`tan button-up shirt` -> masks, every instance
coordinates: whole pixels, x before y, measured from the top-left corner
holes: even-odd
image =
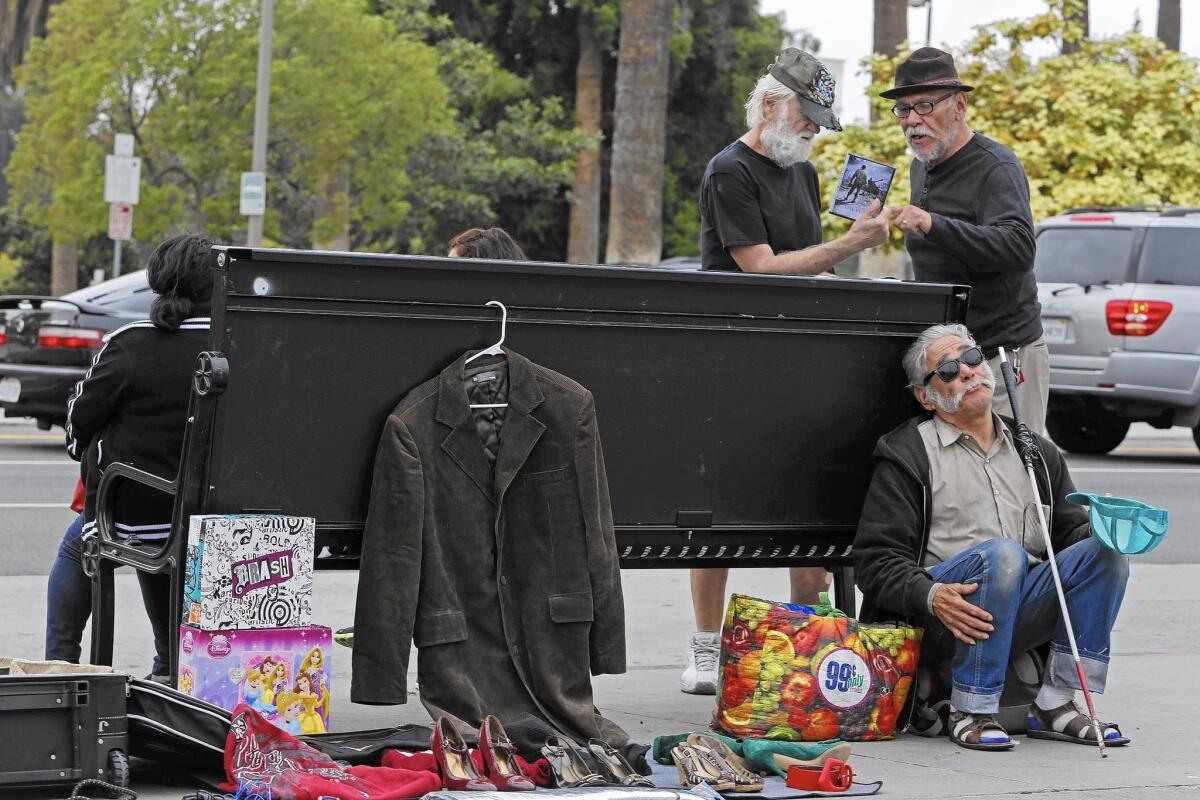
[[[1046,552],[1034,505],[1034,494],[1011,432],[997,416],[993,415],[998,437],[986,454],[974,438],[937,416],[917,426],[930,460],[930,485],[932,493],[932,516],[924,566],[929,567],[947,560],[973,545],[998,537],[1009,538],[1021,543],[1034,562],[1040,560]]]

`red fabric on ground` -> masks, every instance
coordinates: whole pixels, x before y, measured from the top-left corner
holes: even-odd
[[[318,751],[271,724],[249,706],[242,704],[233,711],[231,728],[225,747],[226,784],[221,787],[222,791],[250,798],[269,797],[273,800],[316,800],[327,798],[338,800],[408,800],[442,788],[440,778],[430,771],[410,768],[357,766],[346,769],[340,767],[327,755]]]

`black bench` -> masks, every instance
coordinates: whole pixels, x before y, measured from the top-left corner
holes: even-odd
[[[484,303],[499,299],[508,309],[506,346],[589,387],[595,397],[623,568],[822,566],[835,571],[838,605],[852,611],[851,541],[871,471],[870,455],[877,438],[916,411],[905,392],[899,356],[915,335],[930,324],[964,319],[969,290],[962,286],[356,254],[224,248],[215,252],[211,350],[199,358],[180,473],[173,481],[114,464],[103,477],[99,507],[98,558],[172,575],[178,597],[189,516],[199,513],[277,512],[317,518],[318,568],[356,567],[376,445],[387,414],[412,387],[436,374],[466,350],[484,348],[500,338],[500,312]],[[118,479],[143,481],[176,495],[172,537],[156,556],[123,545],[112,535],[108,500]],[[98,570],[92,661],[110,664],[112,592],[107,570]]]

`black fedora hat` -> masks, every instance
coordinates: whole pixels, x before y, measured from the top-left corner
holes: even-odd
[[[936,48],[924,47],[915,51],[897,67],[893,89],[881,92],[880,97],[892,99],[924,90],[947,88],[967,92],[975,87],[963,83],[959,77],[951,55]]]

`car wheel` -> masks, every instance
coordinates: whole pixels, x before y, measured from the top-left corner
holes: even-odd
[[[1046,426],[1052,440],[1061,448],[1073,453],[1087,455],[1104,455],[1117,447],[1124,439],[1130,426],[1129,420],[1119,418],[1101,410],[1093,412],[1075,408],[1070,410],[1052,411],[1047,416]]]
[[[1200,424],[1192,429],[1193,438],[1198,448],[1200,448]]]

